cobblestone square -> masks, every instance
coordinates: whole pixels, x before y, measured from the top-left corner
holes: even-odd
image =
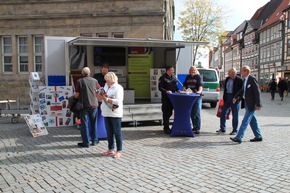
[[[107,149],[107,141],[103,140],[96,146],[88,148],[78,148],[77,144],[81,139],[79,130],[74,127],[68,127],[48,128],[49,135],[33,138],[26,124],[23,120],[16,124],[11,124],[10,117],[0,116],[0,191],[5,193],[14,192],[120,192],[175,192],[220,193],[236,192],[240,193],[251,192],[273,192],[290,193],[290,144],[288,136],[290,135],[290,96],[285,97],[284,101],[280,101],[277,93],[275,101],[270,101],[270,93],[262,93],[263,109],[257,113],[264,141],[253,143],[248,140],[254,137],[249,127],[241,145],[234,143],[229,139],[229,134],[215,134],[219,127],[219,120],[216,116],[216,109],[211,109],[206,103],[202,108],[202,127],[201,134],[193,138],[187,137],[171,137],[163,133],[161,125],[146,125],[142,124],[136,127],[124,125],[123,130],[123,146],[124,152],[121,158],[116,160],[111,157],[104,157],[99,154]],[[231,121],[227,121],[227,133],[231,131]],[[240,123],[245,110],[240,110]]]

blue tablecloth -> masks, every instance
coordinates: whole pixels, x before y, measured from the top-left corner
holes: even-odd
[[[97,123],[98,137],[99,139],[103,139],[107,138],[107,135],[105,126],[104,121],[104,117],[102,115],[101,110],[99,105],[98,110],[98,118]]]
[[[104,118],[101,113],[100,105],[99,104],[98,111],[97,127],[98,137],[98,139],[105,139],[107,138],[107,134],[104,122]],[[89,132],[89,137],[91,141],[91,135]],[[89,127],[91,127],[90,120],[89,122]]]
[[[171,133],[171,136],[187,136],[194,137],[194,135],[192,131],[190,115],[191,115],[191,110],[194,103],[200,95],[198,94],[183,94],[171,93],[173,94],[168,94],[168,96],[171,101],[173,105],[174,111],[174,120]]]

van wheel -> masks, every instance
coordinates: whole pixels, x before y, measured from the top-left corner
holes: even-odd
[[[211,102],[210,105],[211,108],[216,108],[217,104],[217,102]]]

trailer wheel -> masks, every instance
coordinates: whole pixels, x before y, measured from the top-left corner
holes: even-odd
[[[18,117],[12,117],[11,120],[12,123],[14,124],[18,122]]]

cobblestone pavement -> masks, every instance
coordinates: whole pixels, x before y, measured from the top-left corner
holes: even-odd
[[[76,144],[81,140],[79,132],[75,127],[48,128],[49,135],[33,138],[29,132],[28,128],[23,120],[16,124],[10,124],[10,117],[0,117],[0,192],[100,192],[194,192],[221,193],[238,192],[242,193],[255,192],[269,192],[290,193],[290,144],[289,140],[290,132],[290,96],[286,97],[284,101],[280,101],[276,95],[276,101],[270,101],[270,93],[262,93],[264,108],[257,113],[264,140],[261,142],[252,143],[248,140],[253,137],[252,131],[249,127],[242,144],[236,144],[231,141],[228,134],[215,134],[219,127],[219,120],[215,115],[217,109],[211,109],[208,104],[203,106],[202,115],[202,133],[194,138],[184,137],[170,137],[162,132],[162,126],[156,124],[152,126],[140,125],[136,127],[128,126],[123,128],[123,144],[124,152],[122,157],[117,160],[110,157],[103,157],[99,154],[107,149],[107,141],[102,141],[96,146],[88,148],[78,148]],[[240,123],[245,110],[240,110]],[[227,122],[228,132],[230,132],[230,123]]]

